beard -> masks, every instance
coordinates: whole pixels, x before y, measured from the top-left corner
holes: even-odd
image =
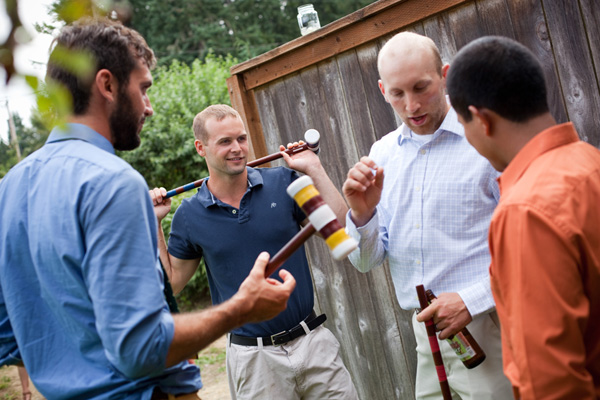
[[[140,144],[141,139],[139,134],[141,129],[139,128],[141,119],[135,112],[131,99],[125,91],[121,91],[119,87],[118,98],[116,104],[115,110],[111,115],[109,121],[111,133],[113,140],[113,145],[116,150],[122,150],[124,151],[136,149]]]

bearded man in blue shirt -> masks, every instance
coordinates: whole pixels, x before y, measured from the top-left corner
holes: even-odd
[[[158,262],[157,223],[145,180],[132,167],[114,154],[116,150],[129,150],[138,146],[144,121],[153,113],[147,92],[152,83],[151,69],[155,62],[153,52],[138,33],[116,22],[87,19],[64,27],[57,38],[48,65],[47,77],[65,86],[72,95],[74,112],[66,125],[53,130],[44,146],[13,168],[0,183],[0,195],[5,204],[0,211],[0,354],[0,365],[25,365],[36,387],[47,399],[198,399],[196,393],[202,386],[198,368],[188,363],[187,358],[233,328],[248,323],[273,318],[283,310],[296,282],[288,272],[281,272],[282,282],[263,278],[269,255],[261,254],[250,274],[230,300],[208,310],[196,313],[171,315],[163,295],[163,276]],[[76,77],[60,55],[66,51],[84,52],[93,58],[95,66],[90,76]]]
[[[439,298],[419,315],[413,314],[413,324],[417,345],[416,399],[438,399],[442,396],[424,324],[418,323],[432,317],[439,331],[440,346],[452,395],[465,399],[512,399],[512,388],[502,372],[500,332],[488,272],[490,257],[487,245],[487,232],[491,217],[499,198],[496,170],[465,140],[464,131],[445,95],[445,80],[449,65],[443,65],[438,48],[431,39],[414,33],[402,32],[388,41],[378,54],[379,86],[382,94],[403,122],[400,127],[373,144],[368,157],[363,157],[350,171],[342,189],[350,208],[346,222],[349,233],[359,241],[359,248],[349,256],[353,265],[362,272],[366,272],[388,260],[399,304],[404,310],[415,310],[420,306],[414,286],[422,284]],[[474,369],[467,369],[445,339],[457,333],[468,324],[470,331],[487,355],[486,360]]]

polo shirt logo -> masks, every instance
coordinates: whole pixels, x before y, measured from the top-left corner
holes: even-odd
[[[271,203],[271,208],[275,208],[277,204],[274,202]]]

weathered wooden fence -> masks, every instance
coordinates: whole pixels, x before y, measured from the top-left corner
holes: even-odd
[[[348,170],[362,155],[366,155],[374,141],[397,127],[399,121],[381,95],[377,85],[376,56],[383,43],[394,34],[403,30],[415,31],[432,38],[440,48],[444,61],[450,62],[457,50],[475,38],[485,35],[501,35],[516,39],[531,49],[543,63],[548,84],[551,109],[558,122],[572,120],[583,138],[597,147],[600,143],[600,94],[598,77],[600,73],[600,0],[381,0],[327,26],[253,59],[233,67],[228,82],[232,104],[242,114],[251,138],[251,151],[256,158],[277,151],[278,145],[301,139],[305,129],[314,128],[321,132],[321,161],[340,190]],[[408,313],[399,308],[387,265],[362,275],[347,262],[333,262],[323,241],[311,238],[307,247],[316,290],[316,307],[328,315],[327,325],[340,340],[342,353],[362,400],[413,399],[416,360],[414,339]]]

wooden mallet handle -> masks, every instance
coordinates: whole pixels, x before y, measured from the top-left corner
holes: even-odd
[[[447,378],[439,346],[436,335],[433,319],[428,319],[425,323],[431,349],[443,397],[444,400],[452,400],[450,389]],[[423,310],[428,307],[428,303],[424,287],[423,285],[417,285],[416,289],[422,311]]]
[[[311,223],[308,223],[283,247],[271,258],[266,268],[265,277],[269,277],[274,272],[282,266],[285,261],[309,239],[311,235],[315,233],[316,231],[314,227]]]

